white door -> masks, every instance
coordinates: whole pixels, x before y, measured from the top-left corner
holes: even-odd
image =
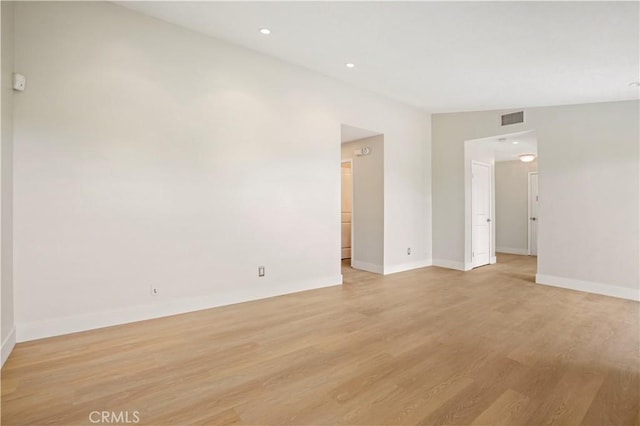
[[[473,162],[472,167],[472,265],[474,268],[480,266],[490,264],[491,248],[491,213],[490,172],[490,167],[485,164]]]
[[[529,254],[537,257],[537,230],[539,218],[538,215],[538,203],[539,199],[538,172],[530,172],[529,175]]]

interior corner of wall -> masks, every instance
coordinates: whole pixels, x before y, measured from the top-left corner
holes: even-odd
[[[16,342],[16,329],[15,324],[9,333],[6,338],[2,341],[1,346],[1,365],[3,366],[9,357],[15,346]]]

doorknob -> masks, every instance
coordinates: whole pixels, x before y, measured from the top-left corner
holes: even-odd
[[[532,217],[530,218],[532,221],[536,221],[536,217]]]
[[[491,222],[491,220],[492,219],[488,218],[486,220],[487,223]]]

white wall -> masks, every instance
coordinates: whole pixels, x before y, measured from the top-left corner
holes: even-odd
[[[1,363],[4,364],[15,344],[14,306],[13,283],[13,194],[13,98],[12,81],[14,46],[13,3],[2,1],[0,7],[1,57],[0,61],[1,75],[1,136],[0,165],[1,169],[0,178],[1,203],[0,216],[0,277],[1,283],[0,300],[1,312],[0,316],[1,326]]]
[[[514,161],[495,162],[496,213],[495,217],[496,231],[496,251],[506,253],[523,255],[528,253],[528,226],[529,222],[528,205],[528,177],[530,172],[537,171],[537,160],[527,163],[518,160]]]
[[[640,274],[639,177],[639,101],[618,102],[525,109],[525,123],[500,127],[500,115],[509,111],[490,111],[432,115],[433,218],[433,257],[451,262],[464,262],[465,253],[464,188],[464,140],[537,129],[540,194],[538,246],[538,282],[634,299],[639,299]]]
[[[384,136],[380,135],[342,144],[342,160],[353,160],[353,220],[352,267],[378,273],[384,273]],[[353,151],[367,146],[372,150],[368,156],[355,156]]]
[[[430,256],[430,120],[423,112],[271,58],[167,24],[108,3],[25,3],[16,4],[16,67],[28,77],[27,91],[15,96],[15,293],[18,341],[340,283],[340,123],[347,123],[385,133],[385,266],[407,269],[405,247],[413,247],[412,258],[426,264]],[[257,265],[266,265],[266,278],[257,278]],[[160,296],[150,297],[150,285],[160,288]]]

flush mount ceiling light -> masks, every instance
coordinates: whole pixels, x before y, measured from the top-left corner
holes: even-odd
[[[267,28],[261,28],[260,31],[260,33],[264,35],[268,35],[271,34],[271,30],[270,30]]]
[[[513,146],[514,145],[516,145],[520,142],[516,141],[512,141]]]
[[[354,68],[355,66],[355,64],[353,63],[347,63],[344,65],[348,68]]]
[[[525,154],[521,154],[518,156],[521,162],[531,162],[535,160],[536,156],[536,155],[531,153],[527,153]]]

